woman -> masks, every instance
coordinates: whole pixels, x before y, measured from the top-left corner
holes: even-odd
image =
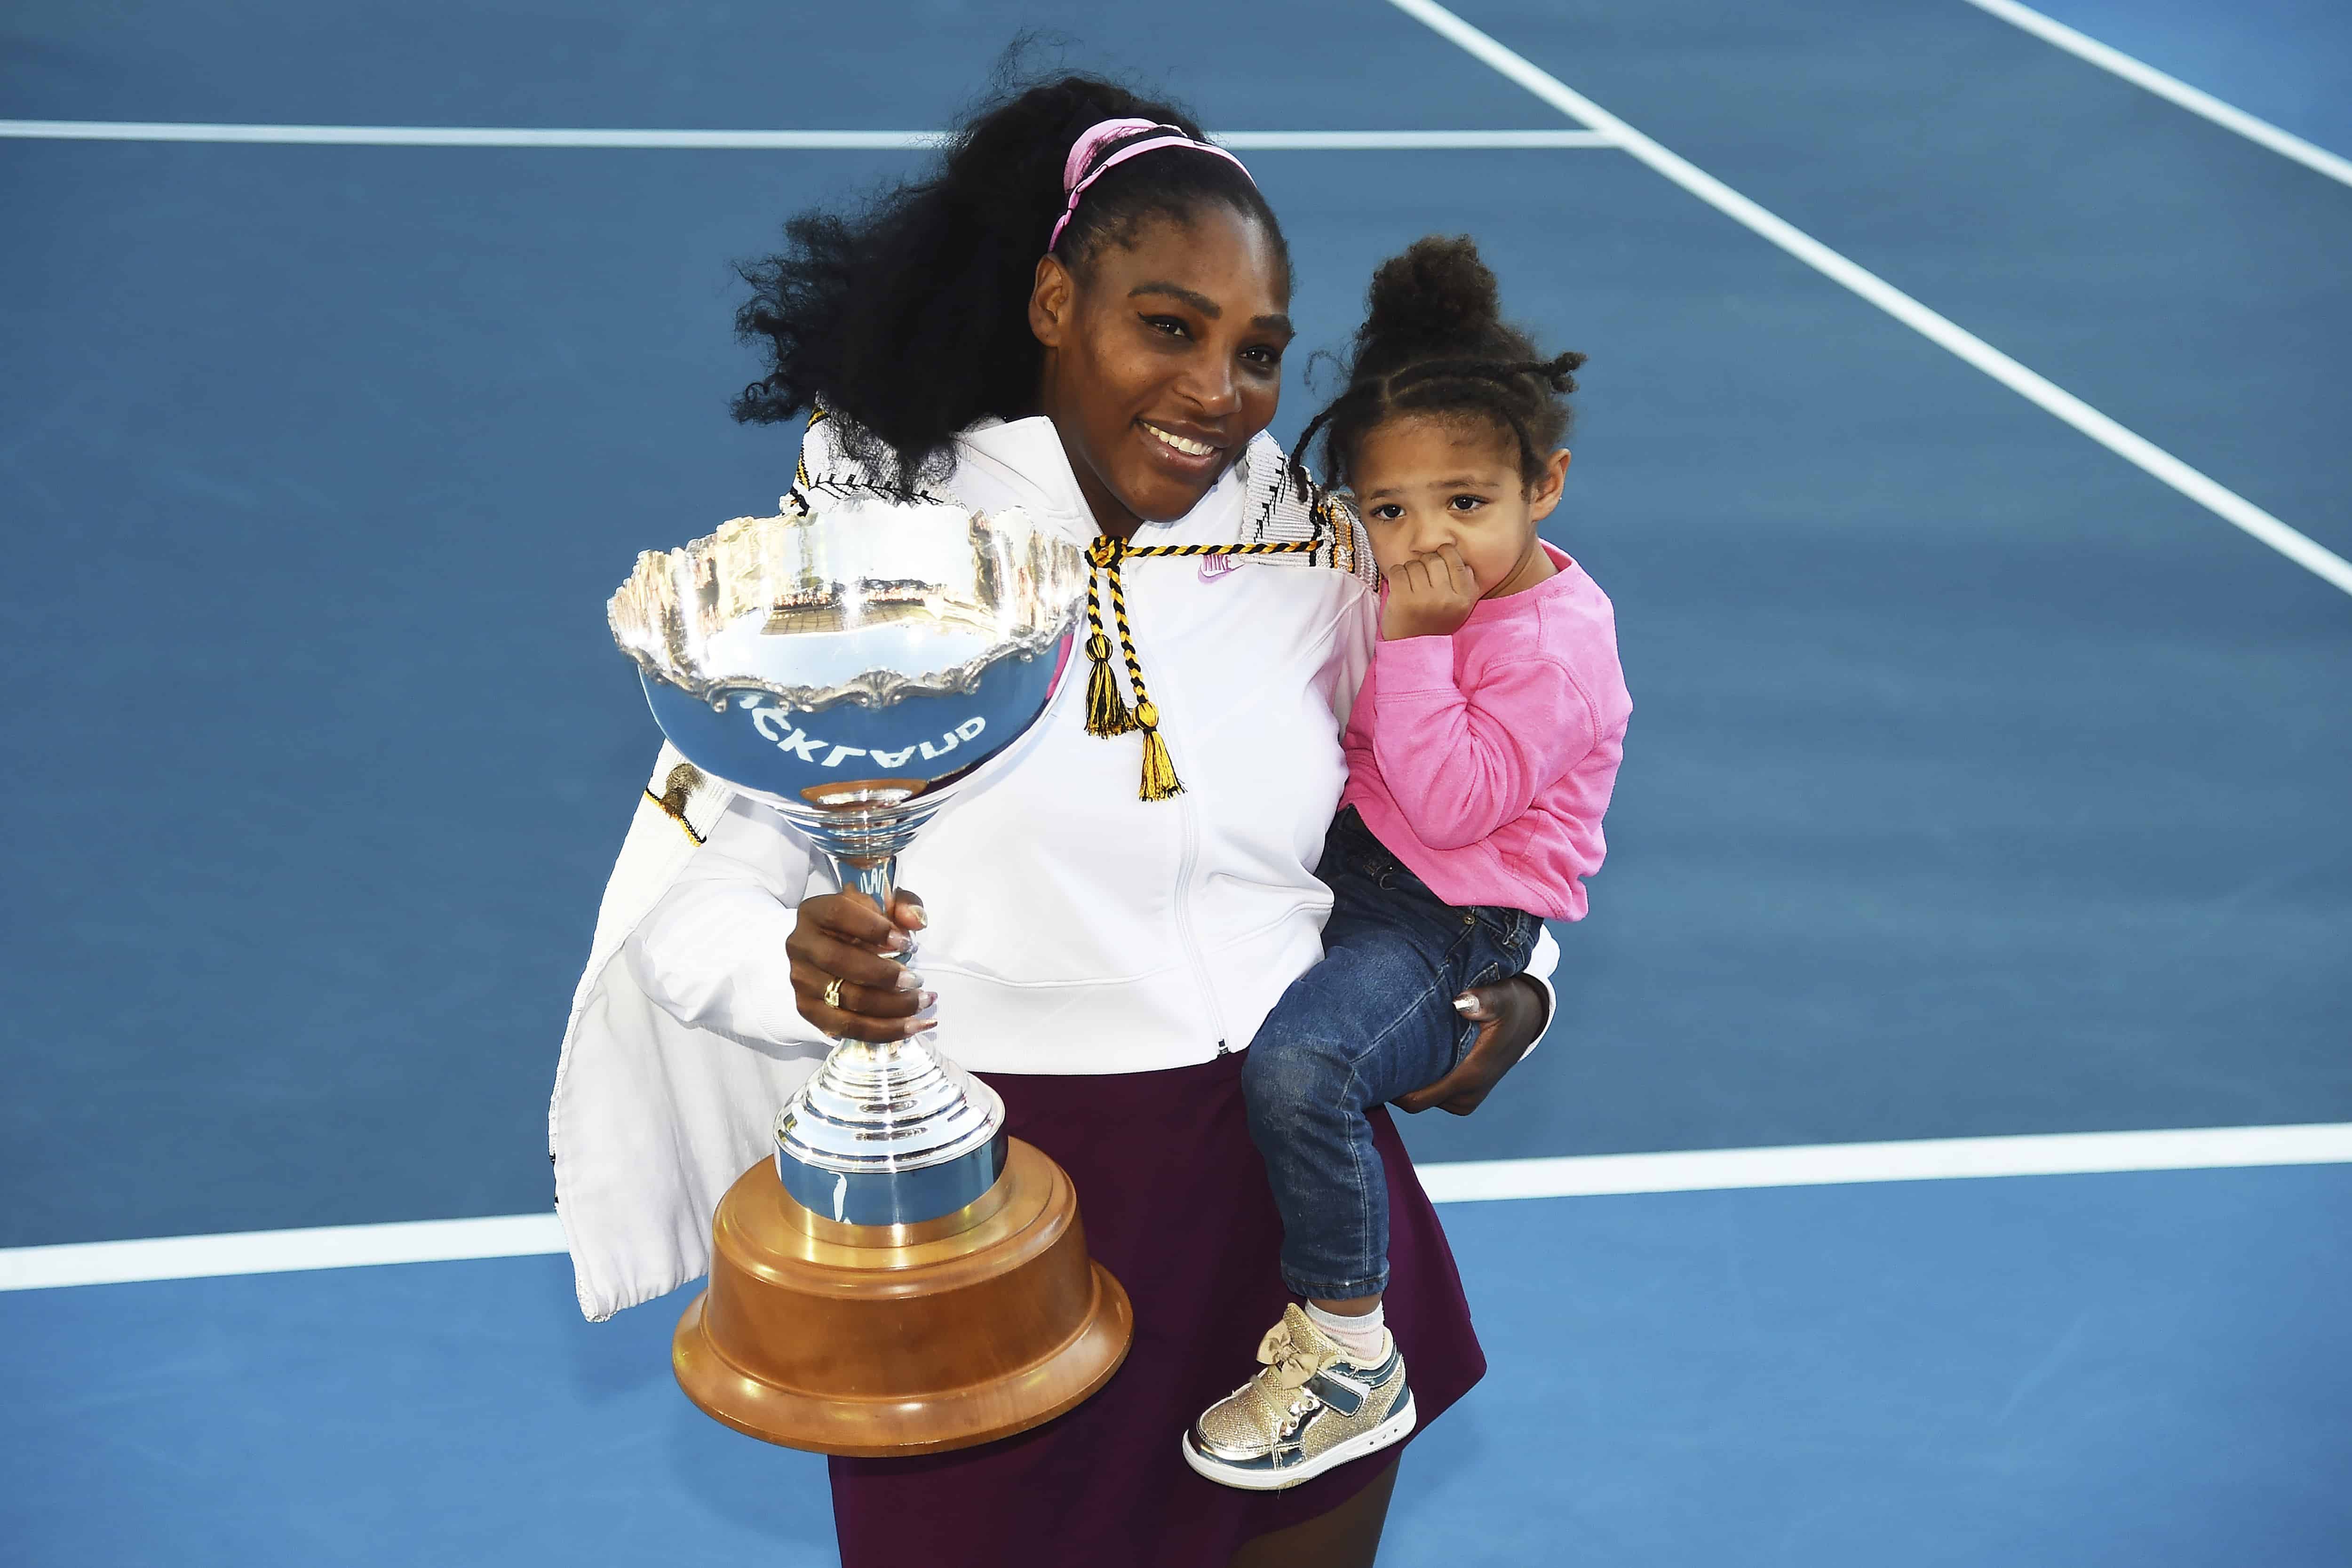
[[[1178,1458],[1179,1435],[1280,1313],[1279,1227],[1239,1098],[1239,1054],[1284,987],[1316,961],[1330,895],[1311,875],[1344,776],[1338,735],[1371,647],[1374,580],[1346,511],[1294,493],[1269,439],[1288,337],[1289,263],[1279,226],[1246,173],[1174,108],[1076,77],[1034,89],[977,118],[932,178],[889,194],[864,218],[805,215],[787,226],[792,249],[748,273],[758,292],[740,325],[772,346],[774,372],[739,400],[739,418],[776,421],[815,407],[798,482],[931,489],[983,510],[1017,504],[1075,540],[1225,546],[1289,539],[1316,548],[1281,555],[1133,560],[1121,567],[1121,647],[1093,642],[1094,679],[1073,679],[1018,767],[944,808],[901,862],[908,888],[891,913],[812,884],[813,854],[777,817],[678,769],[657,772],[605,903],[559,1077],[552,1127],[560,1201],[592,1318],[669,1289],[699,1272],[717,1194],[763,1149],[766,1120],[835,1035],[889,1039],[948,1022],[944,1047],[1003,1094],[1011,1131],[1059,1161],[1076,1184],[1091,1249],[1131,1293],[1137,1339],[1121,1372],[1087,1405],[1032,1433],[955,1455],[832,1463],[844,1564],[1370,1563],[1394,1470],[1351,1464],[1284,1494],[1243,1493],[1194,1478]],[[1484,1372],[1450,1253],[1384,1113],[1396,1278],[1388,1321],[1411,1356],[1424,1425]],[[1541,1031],[1549,997],[1524,978],[1477,994],[1478,1041],[1454,1071],[1402,1103],[1467,1113]],[[908,984],[885,952],[926,928]]]

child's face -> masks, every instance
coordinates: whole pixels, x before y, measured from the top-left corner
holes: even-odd
[[[1363,436],[1351,466],[1354,494],[1382,573],[1451,542],[1470,568],[1481,597],[1514,591],[1514,579],[1526,575],[1530,558],[1542,559],[1535,542],[1538,523],[1554,510],[1560,496],[1570,453],[1554,451],[1543,475],[1532,487],[1522,479],[1516,443],[1479,418],[1429,415],[1391,419]]]

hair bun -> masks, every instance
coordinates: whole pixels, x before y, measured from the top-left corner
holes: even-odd
[[[1580,352],[1569,351],[1540,365],[1537,371],[1555,392],[1566,395],[1579,389],[1573,373],[1586,363],[1589,356]]]
[[[1531,486],[1540,479],[1571,421],[1565,397],[1576,390],[1575,372],[1586,360],[1580,352],[1542,356],[1530,335],[1501,320],[1498,283],[1469,237],[1429,236],[1379,266],[1369,290],[1367,319],[1357,333],[1345,391],[1311,421],[1291,454],[1292,471],[1305,486],[1305,457],[1320,433],[1328,471],[1337,484],[1352,484],[1359,447],[1368,433],[1391,418],[1423,415],[1481,419],[1518,455],[1521,476]]]
[[[1501,321],[1498,283],[1469,236],[1425,237],[1379,266],[1370,287],[1367,317],[1358,334],[1360,344],[1391,346],[1474,342],[1491,332]]]

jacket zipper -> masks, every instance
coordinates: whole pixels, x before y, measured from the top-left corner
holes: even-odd
[[[1216,1054],[1221,1057],[1232,1052],[1221,1005],[1197,937],[1192,915],[1194,875],[1197,868],[1199,835],[1197,812],[1189,795],[1176,797],[1182,813],[1182,847],[1177,882],[1176,913],[1181,941],[1192,971],[1205,1013],[1215,1036]]]
[[[1199,815],[1194,797],[1189,791],[1173,798],[1181,818],[1181,857],[1176,878],[1174,907],[1180,943],[1192,970],[1204,1016],[1213,1033],[1216,1056],[1230,1055],[1233,1049],[1217,991],[1197,935],[1192,909],[1200,846]],[[1171,712],[1168,686],[1164,685],[1153,694],[1163,713],[1163,725],[1178,737],[1185,733],[1181,711]]]

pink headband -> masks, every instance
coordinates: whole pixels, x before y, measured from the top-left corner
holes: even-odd
[[[1063,182],[1068,196],[1065,211],[1053,228],[1046,250],[1051,255],[1087,189],[1111,168],[1150,151],[1176,147],[1202,152],[1225,160],[1251,179],[1245,166],[1229,152],[1204,141],[1197,141],[1176,127],[1139,118],[1121,118],[1098,122],[1077,137],[1066,161]],[[1088,172],[1087,163],[1104,145],[1121,137],[1154,131],[1165,132],[1162,135],[1146,137],[1119,149]]]

